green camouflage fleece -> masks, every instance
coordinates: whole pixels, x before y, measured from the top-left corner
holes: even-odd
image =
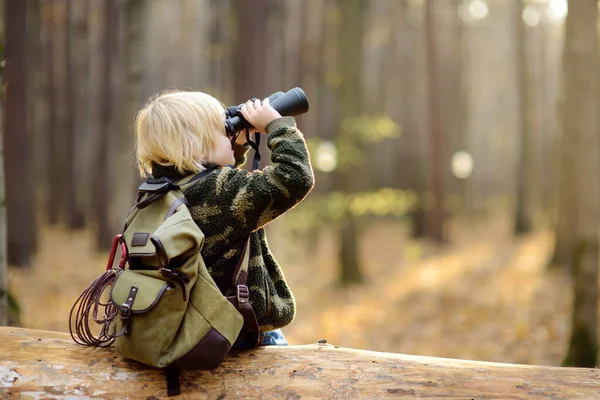
[[[241,169],[225,167],[214,170],[189,189],[186,194],[192,216],[205,236],[205,243],[201,252],[210,273],[225,296],[235,295],[235,289],[231,282],[232,275],[246,240],[250,234],[250,250],[249,273],[247,284],[250,290],[250,299],[262,331],[268,331],[288,325],[295,317],[295,302],[281,269],[268,246],[264,226],[300,202],[314,186],[314,177],[307,148],[302,133],[296,128],[294,118],[284,117],[275,120],[267,126],[267,145],[271,152],[272,165],[251,173]],[[155,178],[166,176],[174,180],[182,177],[173,167],[154,164],[152,171]],[[244,163],[248,146],[234,145],[234,152],[237,167]]]

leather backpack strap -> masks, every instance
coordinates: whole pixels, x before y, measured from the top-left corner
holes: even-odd
[[[238,338],[250,342],[254,345],[258,344],[260,337],[260,329],[252,306],[249,301],[249,290],[245,283],[247,283],[250,246],[250,236],[246,241],[237,265],[232,276],[232,283],[236,288],[236,296],[230,296],[226,298],[233,304],[243,317],[244,323]]]
[[[180,388],[179,369],[172,367],[165,368],[165,372],[167,387],[167,394],[170,398],[170,396],[178,396],[181,392]]]
[[[250,247],[250,237],[248,237],[243,248],[241,257],[239,259],[233,274],[231,283],[235,286],[242,285],[246,285],[248,275],[248,271]]]

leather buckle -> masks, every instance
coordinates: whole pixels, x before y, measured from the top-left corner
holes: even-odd
[[[127,303],[123,303],[122,305],[123,309],[121,309],[121,311],[120,315],[121,319],[129,319],[131,316],[131,305]]]
[[[243,285],[237,285],[237,295],[236,295],[238,303],[245,303],[249,302],[249,290],[247,286]]]

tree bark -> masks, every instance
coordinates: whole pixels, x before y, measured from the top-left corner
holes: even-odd
[[[3,71],[4,111],[4,148],[10,149],[5,158],[7,215],[7,237],[8,265],[25,266],[29,264],[36,248],[36,232],[33,182],[31,178],[30,145],[27,134],[28,120],[26,92],[27,94],[26,31],[26,2],[21,0],[7,0],[6,4],[5,19],[6,37],[4,53],[5,66]]]
[[[516,75],[519,101],[517,106],[518,116],[518,123],[520,127],[519,136],[520,142],[518,159],[517,180],[517,193],[515,223],[513,231],[518,235],[531,232],[533,222],[532,205],[532,192],[534,183],[532,177],[532,133],[532,110],[530,102],[531,95],[529,86],[526,38],[522,15],[524,8],[524,0],[519,0],[517,5],[513,6],[514,12],[513,22],[515,26],[515,44],[517,49],[516,56]]]
[[[599,389],[600,371],[595,369],[564,368],[493,363],[415,356],[340,348],[326,343],[310,345],[281,347],[277,346],[262,347],[230,355],[213,371],[182,371],[181,376],[181,399],[252,398],[423,398],[459,398],[463,399],[486,398],[535,399],[546,398],[590,399],[596,397]],[[44,398],[86,397],[118,399],[131,398],[166,398],[166,382],[163,370],[151,368],[116,356],[110,349],[90,349],[75,345],[68,334],[13,328],[0,328],[0,338],[5,356],[0,359],[0,396],[14,398],[22,395]]]
[[[576,221],[572,266],[574,282],[574,304],[572,316],[572,330],[569,351],[565,361],[565,365],[591,367],[596,366],[598,348],[597,327],[598,293],[599,238],[600,216],[600,183],[597,178],[600,167],[600,126],[598,114],[600,103],[598,68],[598,43],[596,27],[598,9],[596,0],[582,0],[574,2],[570,2],[566,24],[565,55],[565,123],[564,127],[565,139],[572,141],[577,156],[573,158],[573,173],[570,188],[563,187],[562,190],[572,190],[576,197],[576,206],[566,215]]]

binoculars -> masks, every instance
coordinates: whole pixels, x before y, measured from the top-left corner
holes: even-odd
[[[296,87],[284,93],[280,91],[268,96],[270,105],[283,116],[294,116],[306,113],[309,109],[309,104],[306,96],[302,88]],[[226,109],[225,129],[228,136],[232,136],[244,129],[254,128],[251,124],[247,122],[241,113],[241,108],[245,103],[235,106],[231,106]]]

